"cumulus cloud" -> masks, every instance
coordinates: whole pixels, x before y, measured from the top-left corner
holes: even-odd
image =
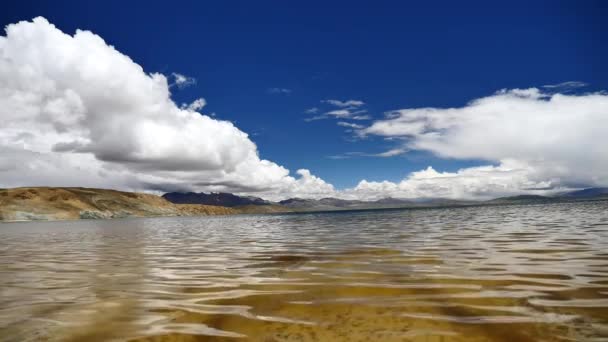
[[[145,72],[142,67],[91,32],[79,30],[73,35],[64,34],[42,17],[32,21],[8,25],[0,43],[0,186],[86,186],[135,190],[227,191],[278,199],[290,197],[333,197],[371,199],[390,196],[408,198],[424,197],[485,198],[531,191],[542,193],[562,188],[599,185],[608,186],[608,144],[605,137],[608,124],[608,95],[601,93],[574,95],[533,88],[505,90],[458,108],[415,108],[392,111],[367,127],[344,120],[369,117],[362,110],[363,102],[354,100],[326,102],[336,107],[322,114],[326,118],[336,118],[339,125],[354,130],[361,136],[375,135],[401,142],[400,146],[373,156],[390,157],[412,150],[425,150],[443,158],[487,160],[486,165],[446,173],[429,168],[409,174],[400,182],[362,180],[355,188],[338,190],[306,169],[298,170],[293,177],[285,167],[259,157],[257,147],[247,134],[228,121],[217,120],[199,112],[206,104],[202,98],[179,107],[171,98],[172,85],[187,84],[188,77]]]
[[[284,198],[291,198],[295,197],[312,198],[335,197],[339,196],[339,192],[335,190],[333,186],[322,179],[314,175],[307,169],[300,169],[295,172],[300,177],[290,181],[288,185],[284,189],[281,195]]]
[[[45,185],[97,186],[139,190],[154,189],[224,190],[243,189],[252,192],[267,193],[269,198],[299,191],[313,195],[320,190],[332,188],[307,172],[300,172],[298,178],[291,177],[288,170],[270,161],[259,159],[257,148],[247,135],[229,122],[216,120],[196,112],[206,104],[201,98],[186,106],[178,107],[170,98],[170,83],[164,75],[157,73],[147,74],[139,65],[91,32],[79,30],[72,36],[62,32],[42,17],[6,26],[6,36],[0,38],[0,112],[3,122],[0,132],[0,186]],[[191,83],[193,79],[173,73],[174,83],[179,86]]]
[[[608,185],[608,140],[604,137],[608,126],[608,96],[602,93],[571,95],[556,93],[545,93],[536,88],[522,89],[502,90],[490,96],[475,100],[461,108],[421,108],[405,109],[389,112],[385,120],[379,120],[358,132],[362,135],[373,135],[401,139],[405,148],[428,151],[445,158],[486,160],[499,166],[489,166],[483,172],[490,170],[511,174],[512,180],[511,184],[501,183],[504,188],[503,193],[522,191],[534,184],[556,188],[563,187]],[[474,168],[451,175],[457,178],[479,170]],[[469,187],[470,196],[487,191]],[[495,179],[495,176],[480,177],[480,181]],[[521,179],[524,174],[528,184]],[[509,170],[518,170],[515,175]],[[500,188],[489,186],[496,191]]]
[[[528,165],[515,160],[504,160],[500,165],[496,166],[489,165],[462,169],[455,172],[438,172],[430,166],[426,169],[411,173],[399,183],[386,181],[378,182],[361,181],[355,188],[345,190],[342,196],[348,198],[355,198],[378,199],[387,197],[404,198],[439,198],[462,199],[488,199],[527,192],[538,189],[537,193],[546,193],[553,185],[552,180],[535,179],[531,176],[534,172]]]

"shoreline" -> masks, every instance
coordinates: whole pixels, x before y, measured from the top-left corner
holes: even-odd
[[[296,214],[349,213],[367,211],[383,211],[421,209],[434,209],[521,205],[538,205],[554,203],[573,203],[593,201],[606,201],[608,197],[590,198],[547,198],[540,200],[524,200],[498,199],[486,201],[459,203],[419,203],[400,206],[374,207],[312,208],[291,208],[275,204],[236,206],[232,207],[198,204],[175,204],[158,195],[105,189],[86,188],[22,187],[23,188],[0,189],[0,223],[64,221],[135,218],[224,216],[233,215],[291,215]]]

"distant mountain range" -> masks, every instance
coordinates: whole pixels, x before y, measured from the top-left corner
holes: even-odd
[[[561,200],[559,197],[553,197],[537,195],[518,195],[516,196],[502,197],[490,200],[484,203],[494,204],[517,203],[524,203],[522,202],[530,203],[553,202]]]
[[[334,198],[311,199],[293,198],[277,202],[268,201],[258,197],[248,196],[240,196],[229,193],[197,193],[189,192],[185,193],[177,192],[171,192],[163,195],[162,197],[170,202],[177,204],[198,204],[231,207],[256,206],[265,206],[282,207],[290,211],[312,211],[335,210],[387,208],[420,207],[448,205],[462,205],[475,203],[471,201],[462,201],[443,199],[409,200],[408,199],[386,198],[373,201],[349,200]]]
[[[570,201],[577,200],[600,199],[604,198],[608,199],[608,188],[588,188],[586,189],[578,190],[562,193],[552,196],[530,195],[521,195],[497,198],[483,203],[494,204],[517,203],[536,203],[549,202]]]
[[[472,201],[461,201],[445,199],[437,199],[415,200],[391,198],[389,197],[373,201],[348,200],[333,198],[324,198],[316,200],[312,199],[306,199],[294,198],[285,200],[278,202],[279,205],[287,207],[294,210],[313,210],[317,211],[330,210],[367,209],[392,208],[419,207],[447,206],[450,205],[464,205],[476,203]]]
[[[600,188],[589,188],[581,190],[573,191],[561,194],[559,197],[566,198],[591,198],[604,197],[608,197],[608,187],[602,187]]]
[[[228,193],[167,193],[161,197],[156,195],[101,189],[77,188],[30,187],[26,188],[0,189],[0,221],[88,219],[116,218],[129,217],[215,215],[301,212],[372,209],[393,208],[416,208],[487,205],[531,204],[557,202],[587,201],[601,199],[608,200],[608,188],[592,188],[562,193],[555,196],[521,195],[494,199],[489,201],[472,201],[441,199],[404,199],[388,198],[372,201],[346,200],[334,198],[310,199],[293,198],[277,202],[271,202],[257,197],[239,196]]]
[[[250,205],[271,205],[272,203],[257,197],[247,196],[239,196],[229,193],[197,193],[189,192],[185,193],[177,192],[171,192],[163,195],[162,197],[171,202],[177,204],[199,204],[232,207]]]
[[[172,192],[161,196],[171,202],[178,204],[199,204],[229,207],[256,206],[273,206],[273,208],[284,208],[288,211],[315,211],[369,209],[390,208],[404,208],[450,206],[457,206],[487,204],[532,203],[549,202],[603,198],[608,198],[608,188],[590,188],[558,194],[554,196],[522,195],[498,198],[487,201],[475,201],[443,199],[411,199],[385,198],[373,201],[349,200],[334,198],[310,199],[292,198],[276,202],[268,201],[258,197],[240,196],[228,193],[186,193]]]

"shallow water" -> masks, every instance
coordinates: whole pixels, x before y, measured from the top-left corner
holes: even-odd
[[[91,341],[99,340],[168,341],[410,341],[608,341],[608,200],[588,203],[414,210],[392,210],[288,215],[129,219],[122,220],[0,224],[0,341]]]

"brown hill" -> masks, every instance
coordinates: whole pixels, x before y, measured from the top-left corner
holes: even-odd
[[[28,188],[0,189],[0,220],[10,221],[21,220],[57,220],[132,217],[165,216],[223,215],[241,213],[237,209],[215,206],[183,204],[173,204],[159,196],[148,194],[101,189],[79,188],[28,187]]]

